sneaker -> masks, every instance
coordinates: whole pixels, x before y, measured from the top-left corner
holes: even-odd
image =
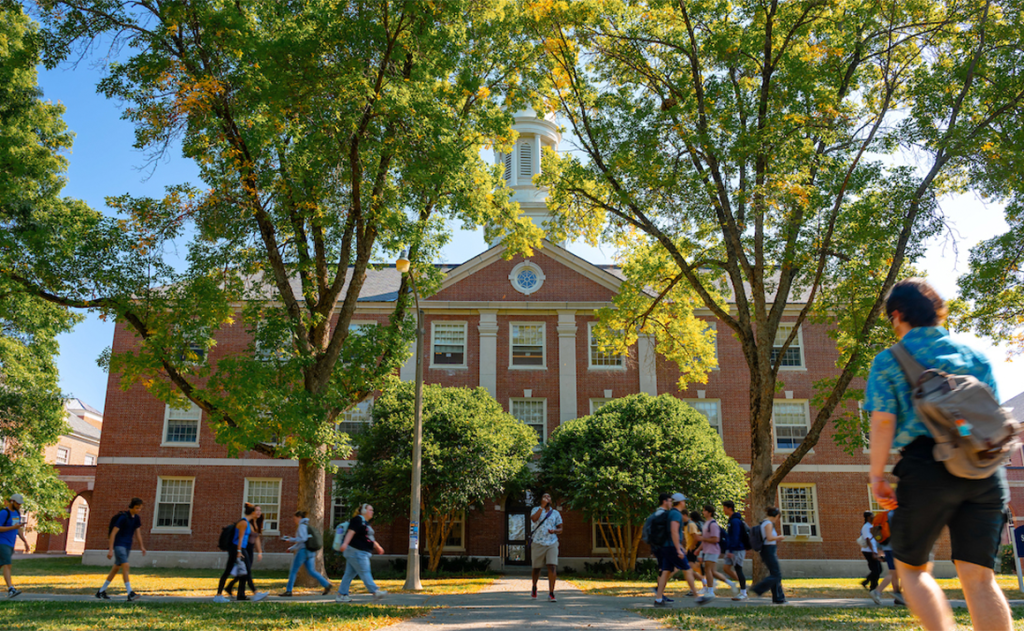
[[[110,598],[107,594],[105,590],[98,590],[95,596],[97,599],[110,600]]]
[[[696,592],[690,591],[685,594],[685,597],[697,597],[702,595]]]
[[[228,598],[221,594],[217,594],[213,599],[213,602],[218,603],[226,603],[230,602]]]
[[[901,593],[894,593],[894,605],[899,606],[906,606],[906,603]]]
[[[13,588],[9,588],[8,593],[8,598],[13,598],[21,594],[23,592],[22,591],[12,587]]]
[[[243,602],[250,601],[250,598],[246,596],[240,596],[235,599],[238,602]]]
[[[654,602],[654,606],[658,607],[662,607],[667,606],[668,603],[663,599],[664,600],[659,600],[655,599]]]
[[[737,595],[733,596],[732,599],[734,601],[740,601],[748,599],[748,598],[747,594],[743,591],[739,591],[741,592]]]
[[[127,595],[127,601],[129,602],[133,602],[138,600],[142,597],[137,593],[133,591]]]
[[[712,593],[711,594],[702,596],[695,601],[699,605],[703,605],[708,603],[717,597]]]
[[[788,605],[788,600],[784,600],[780,601],[773,601],[772,604],[777,605]]]
[[[294,594],[290,591],[286,591],[279,594],[277,595],[280,597],[292,597],[293,595]]]
[[[343,595],[342,594],[338,594],[335,599],[335,602],[342,603],[348,603],[352,602],[352,598],[347,594]]]
[[[323,595],[327,595],[330,593],[334,586],[333,584],[329,583],[328,585],[324,587],[322,594]]]
[[[269,592],[258,592],[252,597],[252,601],[257,602],[261,601],[267,597],[269,596]]]
[[[549,593],[549,596],[548,601],[551,602],[556,602],[556,598],[554,593]]]
[[[675,602],[674,600],[666,596],[663,596],[663,600],[666,602],[670,603]]]
[[[881,605],[881,598],[879,593],[876,589],[869,592],[870,597],[876,605]]]
[[[387,591],[383,590],[379,590],[373,594],[373,601],[378,602],[384,598],[388,593]]]
[[[538,591],[536,585],[532,586],[531,597],[535,600],[538,596]]]

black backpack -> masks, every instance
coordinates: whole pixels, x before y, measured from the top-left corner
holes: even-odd
[[[218,541],[218,548],[225,551],[230,551],[234,549],[235,545],[233,541],[237,527],[237,523],[232,523],[222,528]]]
[[[128,511],[121,511],[112,516],[109,522],[108,527],[108,538],[122,516],[129,515]]]
[[[751,531],[751,544],[750,549],[757,552],[761,551],[765,542],[763,528],[763,522]]]
[[[646,542],[653,548],[663,547],[669,540],[669,511],[664,511],[659,514],[656,512],[649,516],[645,524],[643,531],[647,533]]]
[[[740,528],[740,541],[745,551],[753,549],[751,534],[751,528],[742,519],[737,517],[735,520]]]

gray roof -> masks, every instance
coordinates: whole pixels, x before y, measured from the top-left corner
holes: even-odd
[[[73,433],[96,441],[100,441],[101,430],[95,427],[80,417],[73,414],[67,414],[67,420]]]
[[[1012,413],[1015,419],[1023,423],[1024,423],[1024,392],[1023,392],[1002,403],[1003,407],[1012,408]]]
[[[85,402],[78,398],[70,398],[66,400],[65,405],[66,409],[71,410],[84,410],[97,416],[102,417],[103,413]]]

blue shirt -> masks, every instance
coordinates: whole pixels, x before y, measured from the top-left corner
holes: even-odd
[[[245,522],[245,528],[243,532],[243,536],[241,544],[239,546],[237,523],[232,542],[240,548],[244,548],[247,547],[251,528],[251,524],[248,520],[244,520]]]
[[[864,409],[870,412],[884,412],[896,415],[896,425],[893,448],[904,447],[918,437],[931,435],[921,420],[917,418],[912,402],[910,386],[899,364],[888,348],[877,355],[873,362],[867,384]],[[911,329],[902,339],[904,346],[925,369],[935,368],[951,374],[972,375],[988,385],[992,390],[994,396],[999,400],[997,388],[989,362],[985,356],[965,345],[952,340],[943,327],[917,327]]]
[[[732,552],[741,551],[747,549],[743,546],[742,539],[742,533],[743,523],[739,513],[734,512],[728,521],[727,528],[727,533],[723,547],[725,552]]]
[[[15,525],[16,521],[20,523],[21,516],[20,511],[5,508],[0,510],[0,527],[7,527]],[[15,546],[18,530],[13,529],[8,531],[0,533],[0,545],[6,545],[13,548]]]
[[[127,513],[121,515],[115,524],[118,531],[114,539],[114,547],[124,547],[130,550],[132,547],[134,535],[137,529],[141,527],[141,520],[139,515],[131,515]]]
[[[671,538],[672,522],[677,522],[680,524],[679,528],[680,546],[685,549],[685,542],[684,531],[682,525],[682,515],[680,511],[674,508],[673,508],[668,511],[668,538],[664,546],[667,547],[674,548],[675,544]]]

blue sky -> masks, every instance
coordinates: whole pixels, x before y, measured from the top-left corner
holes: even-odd
[[[197,181],[197,168],[173,151],[146,170],[147,156],[133,148],[133,129],[130,123],[120,120],[120,105],[96,93],[95,87],[101,74],[84,62],[76,69],[60,68],[50,71],[40,68],[40,83],[45,99],[63,103],[66,108],[64,119],[76,136],[73,150],[69,156],[68,183],[63,194],[86,201],[92,208],[105,209],[104,197],[123,194],[161,196],[166,186],[187,181]],[[936,240],[919,267],[925,270],[942,295],[948,298],[956,295],[956,277],[966,270],[969,246],[1006,229],[1000,206],[983,204],[971,195],[944,201],[943,207],[958,234],[956,249],[949,240]],[[105,407],[107,374],[96,365],[96,359],[113,339],[113,324],[90,316],[72,332],[61,337],[61,354],[58,360],[61,389],[101,410]],[[955,334],[956,338],[972,344],[986,353],[992,362],[1002,397],[1008,399],[1024,390],[1024,362],[1008,363],[1004,349],[970,335]],[[444,262],[463,262],[481,251],[486,247],[481,232],[459,231],[444,252]],[[611,263],[612,249],[572,244],[570,250],[594,263]]]

